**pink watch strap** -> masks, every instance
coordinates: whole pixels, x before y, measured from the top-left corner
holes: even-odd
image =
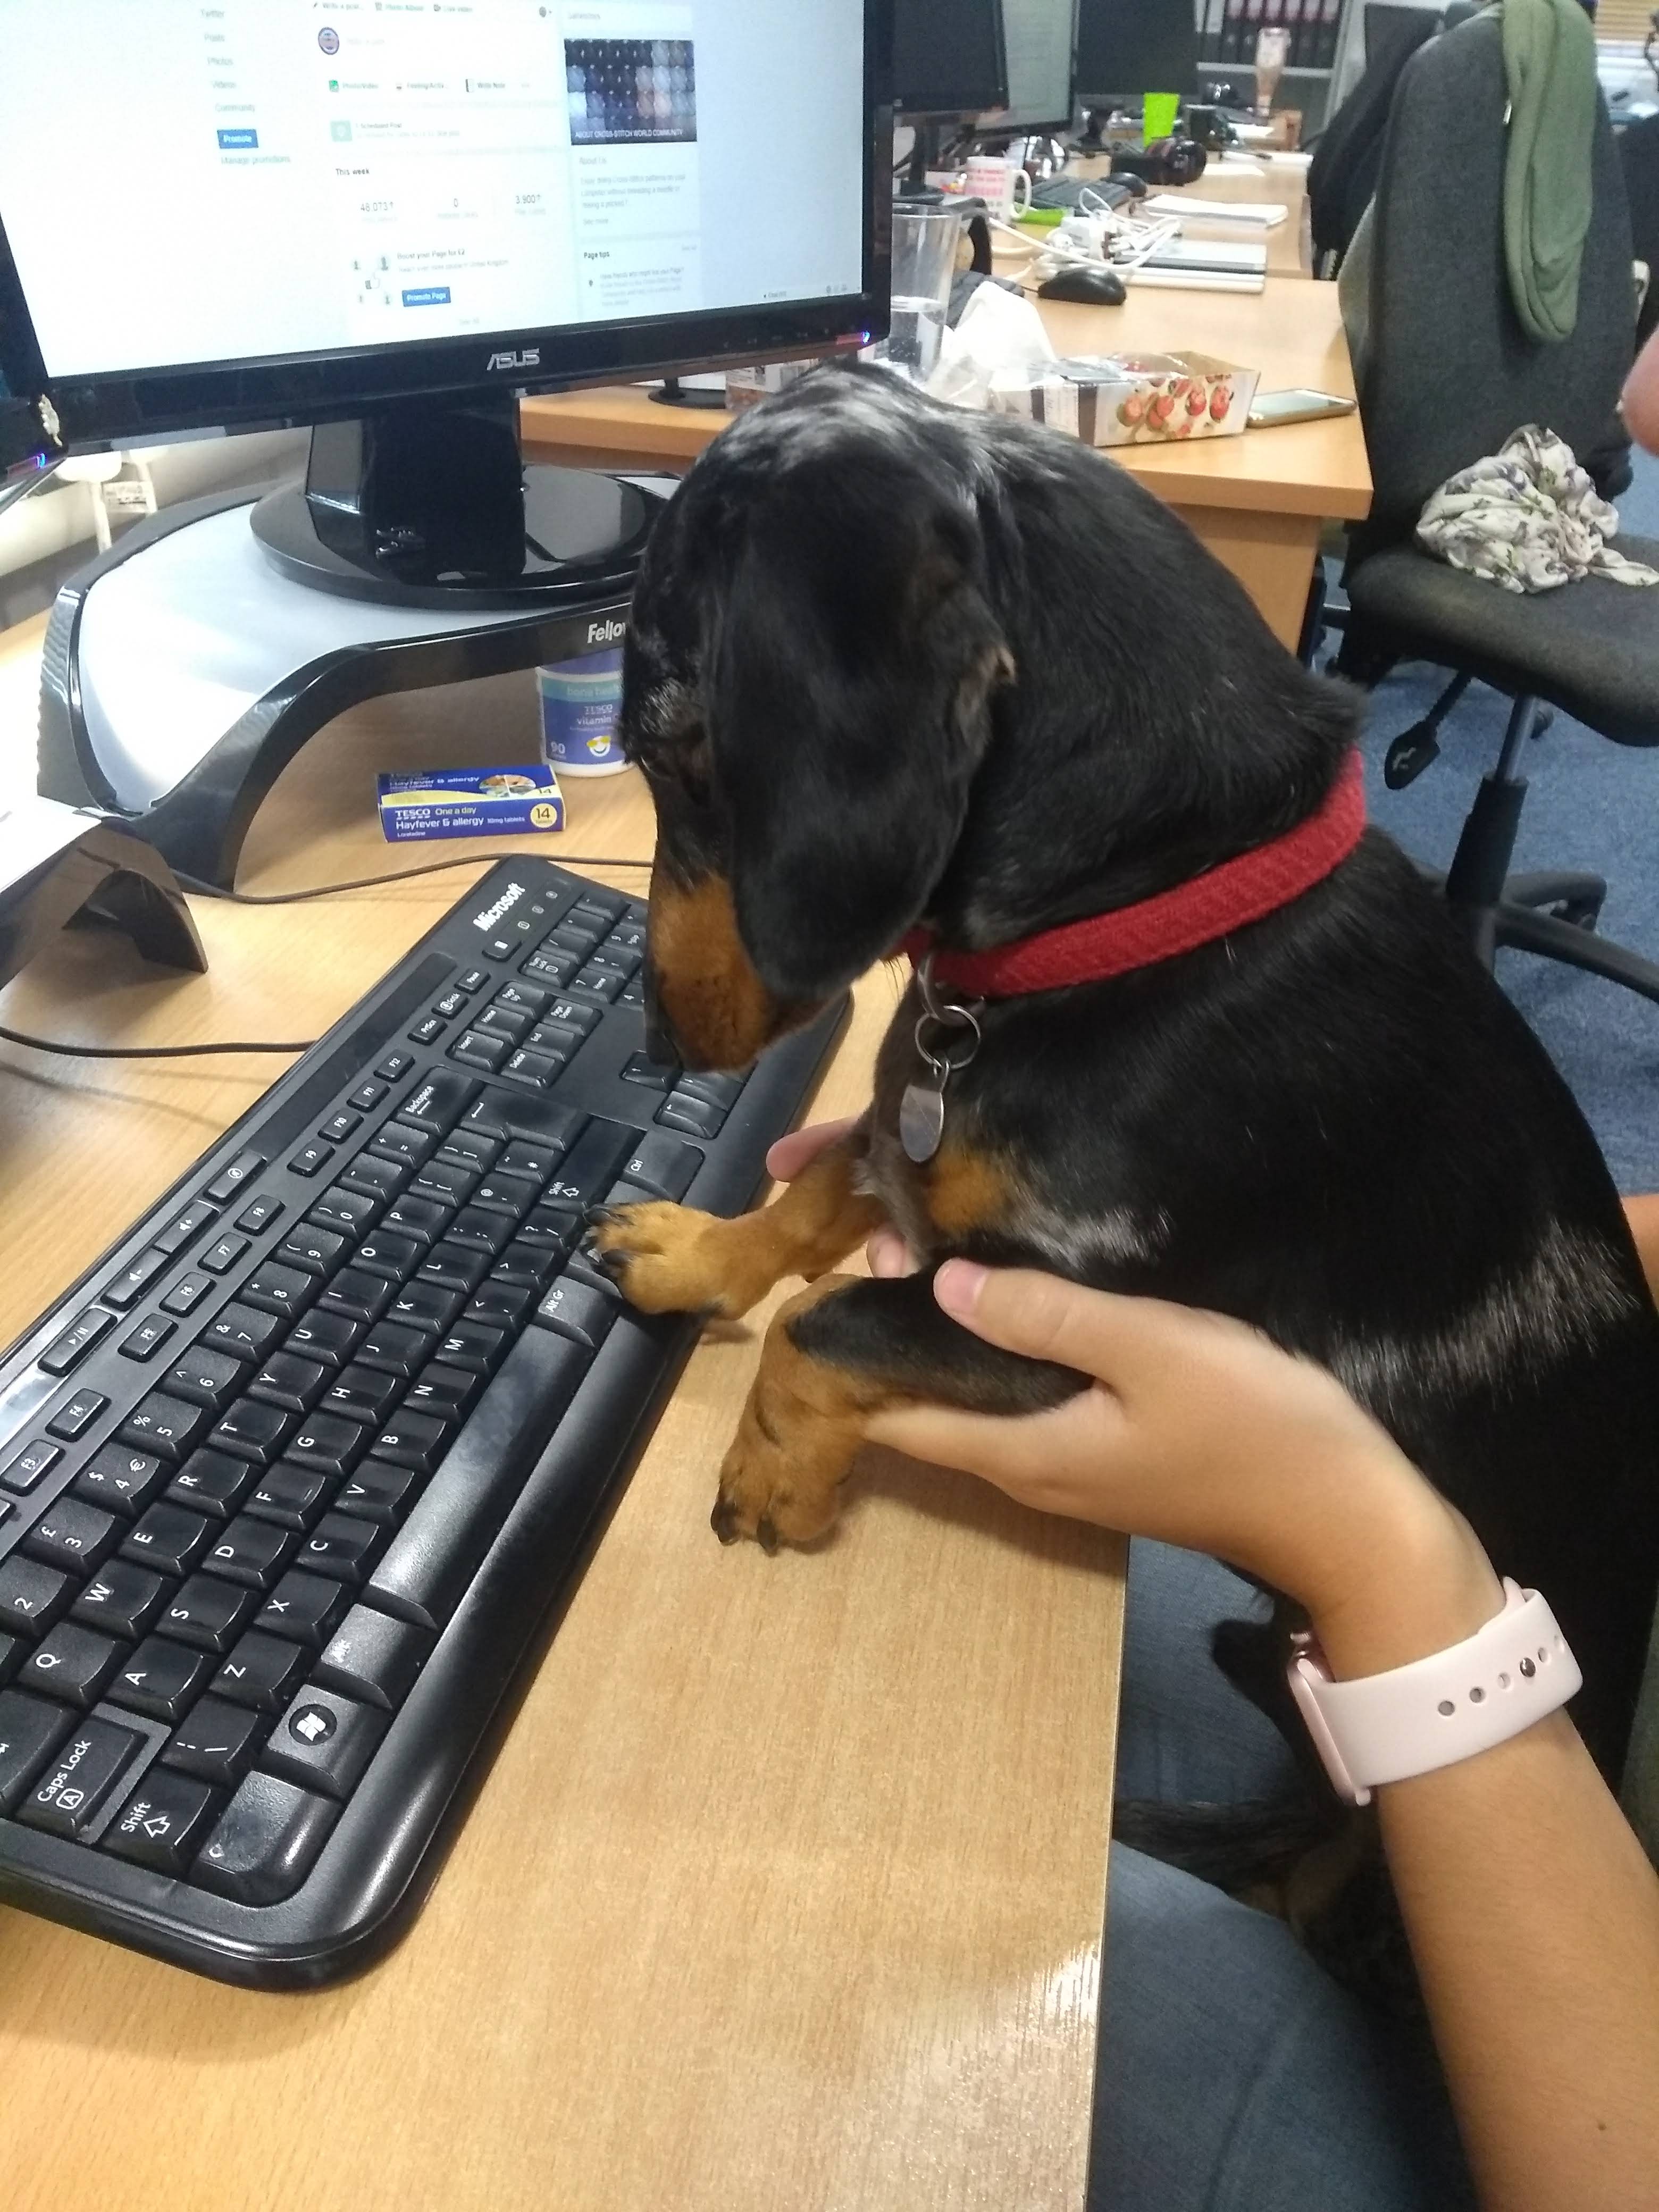
[[[1373,1787],[1451,1765],[1507,1740],[1565,1704],[1582,1685],[1582,1674],[1547,1601],[1506,1577],[1504,1608],[1473,1636],[1449,1649],[1374,1676],[1334,1681],[1311,1635],[1297,1635],[1288,1669],[1290,1687],[1338,1793],[1356,1804],[1368,1803]]]

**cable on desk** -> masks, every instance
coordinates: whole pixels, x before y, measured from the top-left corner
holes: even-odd
[[[528,859],[550,860],[561,866],[650,869],[651,860],[607,856],[511,849],[488,855],[458,856],[377,876],[277,893],[257,894],[229,890],[178,871],[177,880],[190,893],[239,903],[258,905],[284,904],[373,888],[459,867],[488,868],[504,860]]]
[[[40,1052],[76,1058],[118,1060],[164,1059],[223,1054],[300,1054],[309,1049],[315,1040],[274,1042],[232,1041],[177,1046],[113,1048],[44,1039],[0,1024],[0,1039]]]

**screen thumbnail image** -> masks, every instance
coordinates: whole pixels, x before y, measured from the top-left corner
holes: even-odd
[[[570,138],[573,145],[696,142],[696,126],[693,46],[690,40],[609,38],[565,40]]]

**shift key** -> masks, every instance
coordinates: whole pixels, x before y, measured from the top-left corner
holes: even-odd
[[[455,1609],[594,1356],[587,1349],[548,1330],[532,1328],[518,1340],[362,1590],[364,1602],[428,1629],[441,1630]]]

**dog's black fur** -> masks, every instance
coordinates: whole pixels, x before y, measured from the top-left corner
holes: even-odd
[[[1375,829],[1332,877],[1284,909],[1223,941],[1115,980],[991,1005],[981,1051],[949,1088],[950,1132],[1013,1170],[1025,1203],[994,1225],[943,1237],[896,1137],[898,1093],[915,1073],[914,986],[882,1048],[866,1170],[892,1217],[932,1261],[951,1249],[1231,1312],[1334,1370],[1473,1523],[1499,1570],[1546,1591],[1584,1671],[1576,1720],[1609,1779],[1621,1765],[1659,1576],[1659,1325],[1605,1164],[1565,1084],[1411,864]],[[1038,428],[940,408],[878,373],[820,372],[745,416],[698,462],[659,528],[639,583],[626,673],[623,741],[653,784],[665,881],[728,883],[742,945],[785,1027],[855,978],[920,921],[947,946],[981,948],[1158,892],[1287,830],[1320,805],[1355,737],[1354,704],[1276,643],[1241,588],[1167,508],[1102,456]],[[997,1355],[939,1314],[927,1275],[841,1290],[790,1325],[799,1348],[828,1364],[881,1371],[916,1394],[1014,1410],[1065,1395],[1077,1378]],[[1280,1712],[1284,1635],[1236,1631],[1220,1641],[1227,1671]]]

